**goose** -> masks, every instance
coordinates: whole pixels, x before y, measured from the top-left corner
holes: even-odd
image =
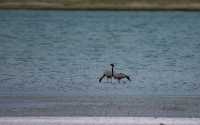
[[[111,79],[111,83],[112,82],[112,78],[114,73],[114,64],[110,64],[112,68],[111,72],[110,70],[106,70],[100,78],[99,81],[100,83],[105,76],[107,79]]]
[[[125,78],[130,81],[131,81],[130,77],[127,75],[123,73],[114,73],[113,75],[114,79],[117,79],[120,84],[120,80]]]

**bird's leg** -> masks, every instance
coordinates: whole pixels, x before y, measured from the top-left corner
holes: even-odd
[[[118,83],[120,83],[120,79],[118,79]]]

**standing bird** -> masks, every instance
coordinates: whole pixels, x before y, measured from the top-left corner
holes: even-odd
[[[130,81],[131,81],[130,77],[127,75],[123,73],[114,73],[113,75],[114,79],[117,79],[120,84],[120,80],[125,78]]]
[[[100,77],[99,81],[100,83],[105,76],[107,79],[111,79],[111,83],[112,82],[112,78],[114,74],[114,64],[110,64],[112,68],[111,72],[110,70],[106,70],[103,75],[103,76]]]

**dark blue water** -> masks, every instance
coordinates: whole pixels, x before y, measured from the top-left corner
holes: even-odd
[[[86,11],[0,11],[0,95],[7,95],[11,96],[18,95],[180,95],[187,96],[185,95],[200,96],[200,12],[161,12],[123,11],[111,12],[102,11],[98,12]],[[116,72],[122,72],[128,74],[132,80],[130,83],[125,80],[120,83],[116,81],[109,83],[105,80],[101,83],[98,83],[98,79],[102,74],[105,69],[110,68],[109,63],[116,63]]]

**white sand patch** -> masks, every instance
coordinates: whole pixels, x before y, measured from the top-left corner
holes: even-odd
[[[144,117],[1,117],[0,120],[0,125],[200,125],[200,118],[162,118]]]

